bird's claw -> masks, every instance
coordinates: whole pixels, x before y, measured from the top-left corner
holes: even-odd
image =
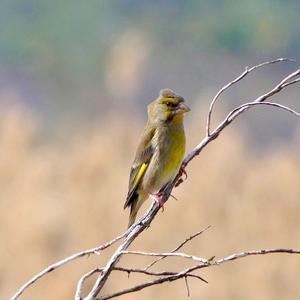
[[[150,198],[156,202],[159,208],[162,208],[162,211],[164,211],[164,203],[162,199],[163,198],[163,194],[161,193],[154,194],[150,193],[149,196]]]
[[[176,187],[182,183],[183,181],[183,179],[181,177],[176,181],[175,186]]]
[[[180,176],[184,175],[185,176],[184,180],[185,180],[189,177],[188,176],[184,166],[183,165],[180,167],[180,171],[178,172],[180,172]]]
[[[182,183],[182,182],[188,178],[187,173],[185,170],[185,166],[182,164],[179,170],[179,177],[176,182],[175,184],[175,188],[176,187]],[[186,176],[185,177],[183,180],[182,175]]]

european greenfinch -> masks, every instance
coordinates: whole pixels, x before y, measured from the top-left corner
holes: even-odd
[[[126,201],[123,208],[130,207],[129,227],[134,223],[138,210],[147,198],[154,200],[159,207],[163,207],[162,196],[161,192],[168,183],[174,180],[181,166],[185,151],[185,136],[183,122],[184,114],[190,110],[188,106],[184,103],[184,98],[176,94],[171,89],[164,89],[160,91],[159,97],[148,105],[148,120],[145,128],[137,148],[134,160],[131,167],[129,182],[129,187]]]

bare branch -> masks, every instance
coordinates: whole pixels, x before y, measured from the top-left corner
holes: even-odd
[[[233,254],[221,259],[214,261],[210,261],[203,263],[197,264],[178,273],[174,275],[171,275],[166,277],[162,277],[158,279],[140,284],[127,289],[97,298],[97,300],[105,300],[117,297],[126,294],[139,291],[150,286],[161,284],[167,282],[171,282],[177,280],[181,278],[186,278],[187,275],[192,272],[201,269],[221,265],[228,262],[250,256],[257,255],[262,255],[278,253],[300,254],[300,250],[280,248],[278,249],[266,249],[249,251],[238,253]],[[203,280],[200,276],[200,278],[196,278]]]
[[[187,277],[185,277],[185,281],[187,292],[187,297],[190,297],[190,289],[189,288],[188,281]]]
[[[290,85],[294,84],[298,82],[299,82],[299,78],[298,78],[294,80],[290,81],[291,79],[300,75],[300,69],[297,70],[287,76],[278,84],[270,91],[262,95],[254,100],[253,102],[262,102],[266,100],[268,98],[276,94],[282,90]]]
[[[230,119],[230,120],[226,117],[216,128],[199,143],[185,158],[182,164],[183,167],[186,167],[188,164],[195,156],[199,155],[203,148],[207,146],[211,142],[216,139],[219,135],[236,117],[234,114]],[[292,79],[300,75],[300,68],[284,78],[280,83],[276,85],[273,89],[266,93],[258,97],[250,103],[260,103],[264,101],[278,93],[282,90],[289,86],[299,82],[300,78]],[[249,107],[243,107],[238,110],[234,108],[235,114],[239,115],[241,113],[245,110],[249,109]],[[286,110],[292,110],[287,108]],[[297,111],[296,114],[300,114]],[[177,176],[177,180],[180,178]],[[254,105],[251,104],[250,106]]]
[[[70,262],[79,258],[93,254],[95,254],[99,255],[99,252],[109,247],[118,241],[126,236],[127,232],[126,232],[121,235],[118,236],[112,240],[104,244],[94,248],[79,252],[74,254],[55,263],[45,268],[45,269],[38,273],[27,282],[14,294],[10,300],[14,300],[18,299],[25,290],[39,279],[45,275]]]
[[[281,104],[270,102],[249,102],[251,103],[246,103],[236,108],[229,113],[226,118],[229,122],[233,121],[237,116],[246,110],[252,106],[260,106],[260,105],[277,107],[289,112],[300,118],[300,114],[294,110],[288,107]],[[235,113],[238,112],[240,111],[240,113],[238,114]]]
[[[95,268],[82,276],[78,282],[75,294],[75,300],[82,300],[82,293],[84,284],[87,278],[88,278],[94,274],[98,272],[101,272],[101,269],[97,268]]]
[[[244,72],[240,74],[240,75],[230,82],[221,88],[214,97],[210,105],[207,118],[206,129],[206,136],[209,136],[210,134],[211,118],[214,106],[217,101],[221,95],[223,93],[229,88],[236,83],[240,81],[245,77],[251,72],[257,69],[265,66],[268,65],[280,62],[291,61],[296,61],[291,59],[285,58],[279,58],[274,60],[265,62],[262,63],[249,68],[250,67],[246,67]]]
[[[152,220],[158,211],[160,209],[156,205],[156,203],[154,203],[149,210],[139,221],[134,224],[127,230],[126,234],[128,234],[125,240],[118,248],[107,263],[101,274],[96,281],[92,289],[85,299],[86,300],[90,299],[91,300],[95,299],[98,294],[102,288],[108,277],[117,263],[121,257],[123,253],[122,252],[127,249],[137,236],[141,233],[147,228],[148,228]]]
[[[183,253],[178,252],[160,253],[154,253],[138,251],[122,251],[122,254],[128,254],[146,256],[165,257],[178,257],[185,258],[204,263],[207,263],[208,261],[207,259]]]
[[[148,271],[144,269],[129,268],[123,267],[115,267],[114,270],[118,271],[122,271],[128,273],[128,274],[133,273],[140,273],[145,275],[154,276],[166,276],[175,275],[179,272],[163,271],[159,272],[149,271]],[[193,277],[201,280],[206,283],[208,283],[206,280],[199,276],[194,274],[187,274],[188,277]]]
[[[154,276],[166,276],[173,275],[177,274],[177,272],[163,271],[160,272],[148,271],[144,269],[131,268],[123,267],[116,267],[112,270],[117,271],[122,271],[128,273],[128,274],[133,273],[140,273],[145,275]]]
[[[211,227],[210,225],[208,226],[200,231],[199,231],[187,238],[175,248],[170,252],[173,253],[177,251],[182,248],[185,244],[202,234],[202,233],[207,230]],[[146,266],[145,270],[147,270],[155,264],[166,257],[168,256],[163,256],[154,261],[147,266]]]
[[[288,86],[289,85],[294,84],[300,81],[300,78],[298,78],[289,82],[284,83],[283,86],[284,87]]]
[[[179,272],[164,271],[156,272],[152,271],[148,271],[144,269],[135,268],[121,267],[114,267],[113,271],[116,271],[125,272],[128,274],[134,273],[138,273],[151,276],[166,276],[175,275]],[[103,268],[95,268],[81,277],[82,278],[78,281],[81,283],[83,278],[83,281],[94,274],[94,273],[103,271]],[[187,276],[192,277],[199,279],[200,279],[206,283],[208,282],[199,276],[194,274],[187,274]]]
[[[192,274],[188,275],[191,271],[190,272],[190,268],[178,273],[174,275],[163,277],[137,285],[133,287],[125,289],[121,291],[113,293],[109,295],[105,295],[99,298],[96,299],[99,300],[104,300],[113,298],[126,294],[139,291],[147,287],[167,282],[171,282],[179,279],[187,277],[187,276],[196,278],[202,280],[204,280],[202,278],[196,275]]]
[[[279,253],[299,254],[300,254],[300,250],[291,249],[279,248],[277,249],[265,249],[259,250],[247,251],[230,255],[224,258],[217,260],[212,264],[215,265],[220,265],[230,261],[239,259],[244,257],[256,255],[272,254]]]

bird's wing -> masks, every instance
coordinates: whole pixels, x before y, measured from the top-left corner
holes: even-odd
[[[145,130],[144,134],[143,134],[136,152],[135,158],[131,168],[129,181],[129,185],[127,197],[124,207],[125,208],[129,206],[133,200],[133,196],[147,169],[154,152],[154,148],[152,144],[152,139],[155,133],[155,128],[147,126]]]

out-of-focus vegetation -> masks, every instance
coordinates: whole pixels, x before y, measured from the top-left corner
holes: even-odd
[[[96,126],[89,132],[82,131],[61,141],[36,144],[37,130],[32,119],[20,111],[13,110],[1,119],[0,162],[1,210],[0,229],[1,238],[0,289],[1,298],[6,299],[25,281],[48,264],[78,251],[105,242],[123,231],[128,221],[128,211],[124,212],[122,208],[126,193],[129,168],[139,132],[143,124],[128,119],[118,118],[108,122],[106,128]],[[188,166],[189,179],[174,192],[179,201],[169,200],[164,213],[159,213],[152,226],[134,244],[135,249],[153,251],[169,251],[189,234],[210,224],[212,228],[185,250],[203,257],[224,256],[234,252],[256,248],[289,247],[300,248],[300,233],[299,200],[300,188],[299,131],[290,144],[277,147],[272,151],[255,153],[248,148],[248,143],[237,130],[229,129]],[[207,299],[268,299],[293,299],[300,293],[298,281],[300,262],[297,256],[275,255],[271,257],[253,258],[201,272],[210,285],[191,280],[192,299],[203,297]],[[80,260],[50,274],[28,290],[22,299],[54,299],[71,299],[74,292],[75,285],[79,277],[90,268],[103,264],[108,257],[105,251],[103,255]],[[124,299],[152,299],[158,292],[162,299],[183,299],[186,294],[184,282],[150,289],[139,294],[129,296]],[[187,132],[190,149],[204,133],[199,128],[199,121],[197,117],[188,125]],[[116,278],[115,274],[107,287],[107,291],[123,287],[138,280],[123,274]],[[122,260],[123,265],[141,266],[150,260],[130,257]],[[172,259],[168,264],[162,263],[162,267],[177,270],[184,265],[180,260]]]
[[[189,150],[204,134],[206,108],[216,90],[243,70],[244,66],[281,56],[300,58],[299,1],[231,1],[63,1],[5,0],[1,2],[0,19],[0,262],[0,299],[7,299],[24,282],[47,265],[75,252],[95,246],[111,239],[126,228],[129,213],[122,210],[127,190],[128,174],[139,135],[144,125],[146,104],[157,96],[159,89],[169,87],[184,96],[192,110],[187,116],[186,129]],[[270,108],[255,108],[233,124],[188,167],[189,179],[174,192],[179,201],[170,199],[163,214],[159,213],[152,226],[134,244],[137,250],[168,251],[189,234],[209,225],[214,226],[185,250],[203,257],[220,257],[234,252],[256,248],[285,247],[300,248],[300,192],[299,123],[292,115]],[[300,293],[298,281],[300,265],[298,256],[275,255],[267,257],[251,258],[200,273],[210,284],[190,280],[191,299],[295,299]],[[108,254],[82,259],[48,275],[25,293],[22,299],[71,299],[78,278],[91,268],[103,264]],[[226,94],[216,110],[215,123],[225,111],[265,91],[297,66],[288,63],[269,67],[252,75]],[[187,297],[184,281],[179,283],[152,288],[123,299],[152,299],[158,295],[163,299],[181,299]],[[299,110],[299,87],[294,86],[274,99]],[[120,288],[130,282],[123,273],[118,279],[115,274],[105,289]],[[146,258],[122,259],[123,264],[143,265]],[[184,263],[175,259],[161,266],[178,270]],[[131,277],[132,283],[142,279]]]

